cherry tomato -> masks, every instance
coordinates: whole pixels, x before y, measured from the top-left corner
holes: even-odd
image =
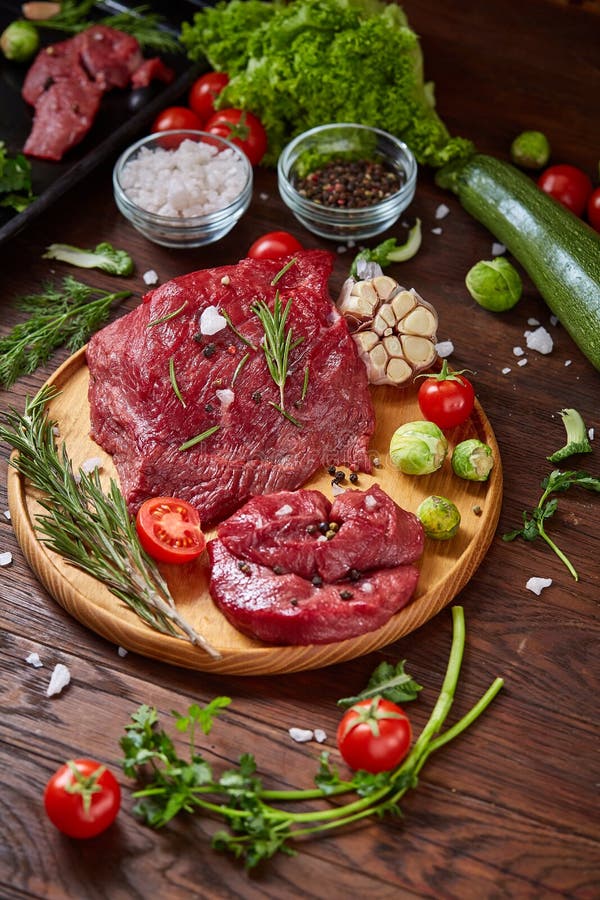
[[[147,500],[141,505],[136,517],[136,529],[143,548],[155,559],[161,562],[182,564],[195,560],[202,554],[205,546],[205,539],[201,529],[200,517],[196,509],[186,501],[170,497],[155,497]]]
[[[592,228],[600,232],[600,188],[596,188],[592,193],[588,199],[587,208],[587,219]]]
[[[226,73],[218,72],[208,72],[196,80],[193,84],[189,92],[188,99],[189,106],[199,117],[204,122],[208,120],[215,112],[214,102],[216,98],[222,91],[229,81],[229,77]]]
[[[113,774],[98,762],[90,759],[76,759],[68,762],[59,768],[49,779],[44,792],[44,806],[49,819],[60,831],[73,838],[89,838],[98,835],[110,826],[115,819],[120,808],[121,794],[119,785]]]
[[[267,148],[267,138],[265,130],[259,119],[250,112],[231,108],[227,108],[218,111],[208,119],[204,126],[205,131],[227,139],[242,149],[250,161],[252,165],[257,165],[262,160]]]
[[[475,393],[471,382],[460,372],[449,372],[446,360],[444,360],[439,374],[432,374],[427,376],[420,386],[417,395],[419,406],[424,417],[442,429],[449,429],[461,424],[467,420],[473,410],[475,398]]]
[[[540,188],[578,216],[582,216],[586,208],[586,204],[593,188],[592,183],[588,175],[576,167],[565,164],[550,166],[540,176],[537,183]]]
[[[408,718],[402,709],[395,704],[380,697],[360,701],[346,711],[339,724],[337,732],[337,744],[344,760],[354,770],[362,769],[374,774],[395,768],[407,755],[412,739],[412,731]]]
[[[152,133],[157,132],[181,129],[202,130],[202,122],[196,112],[186,107],[180,106],[172,106],[162,110],[155,119],[152,126]]]
[[[247,254],[248,257],[254,259],[273,259],[289,255],[303,249],[301,243],[292,235],[284,231],[274,231],[265,234],[258,238],[250,247]]]

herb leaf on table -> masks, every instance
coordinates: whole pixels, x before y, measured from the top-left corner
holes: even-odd
[[[349,707],[362,700],[374,697],[378,695],[397,704],[414,700],[422,688],[405,670],[406,660],[402,660],[395,665],[385,661],[380,664],[372,674],[366,688],[357,695],[352,697],[343,698],[337,701],[338,705],[344,708]]]

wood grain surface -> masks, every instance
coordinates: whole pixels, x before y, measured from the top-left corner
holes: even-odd
[[[436,306],[440,320],[439,338],[453,340],[452,367],[472,369],[480,403],[491,423],[503,463],[503,500],[496,532],[479,568],[454,599],[466,609],[467,643],[461,679],[449,723],[463,715],[498,675],[506,686],[483,717],[465,734],[430,758],[417,786],[402,802],[403,817],[378,819],[299,845],[297,857],[280,857],[252,874],[209,848],[209,838],[219,825],[212,820],[186,816],[157,832],[140,825],[133,812],[132,783],[121,773],[119,740],[131,713],[142,703],[155,704],[162,716],[224,694],[233,700],[202,747],[218,772],[232,766],[243,752],[253,753],[266,786],[282,788],[310,787],[323,749],[345,774],[335,743],[339,698],[363,689],[376,664],[401,660],[425,690],[407,709],[417,734],[426,721],[442,681],[450,645],[451,617],[447,608],[409,634],[378,650],[320,669],[243,677],[184,668],[133,652],[120,656],[114,643],[81,624],[54,600],[29,566],[9,520],[0,514],[0,551],[11,551],[13,563],[0,569],[0,897],[4,900],[188,900],[192,898],[332,898],[466,900],[596,900],[600,893],[600,864],[598,723],[600,551],[598,496],[574,490],[562,495],[548,530],[579,571],[577,583],[545,544],[501,539],[538,500],[541,480],[550,471],[547,456],[565,441],[559,410],[575,406],[595,433],[592,454],[571,461],[600,477],[600,377],[551,314],[526,275],[521,303],[503,316],[477,308],[464,288],[464,275],[473,262],[490,257],[493,237],[434,184],[430,171],[421,170],[412,210],[424,223],[421,252],[390,272]],[[506,159],[512,138],[525,127],[545,130],[552,146],[552,161],[578,164],[597,182],[600,127],[598,112],[600,19],[586,4],[547,2],[407,0],[403,5],[424,49],[427,77],[435,81],[438,109],[453,132],[473,139],[481,150]],[[120,217],[112,198],[110,165],[105,165],[0,250],[0,333],[23,319],[12,303],[17,296],[37,291],[44,279],[70,273],[95,286],[114,289],[123,282],[102,273],[76,271],[40,258],[52,240],[89,247],[105,239],[132,252],[137,270],[128,283],[134,295],[112,314],[114,318],[135,307],[144,291],[143,272],[155,268],[161,281],[191,270],[237,261],[260,233],[285,227],[309,247],[324,246],[290,218],[278,196],[274,173],[258,169],[252,207],[231,234],[211,248],[177,252],[149,244]],[[60,835],[44,816],[40,797],[47,779],[63,761],[78,756],[95,756],[115,771],[123,789],[123,807],[116,824],[101,837],[80,844]],[[22,406],[70,355],[59,349],[47,364],[0,395],[1,408]],[[512,348],[523,346],[532,319],[550,329],[555,347],[549,356],[526,352],[527,364],[519,367]],[[72,682],[59,696],[45,696],[52,669],[57,662],[69,666]],[[325,745],[294,743],[287,732],[292,725],[326,731]],[[0,513],[7,509],[8,446],[1,446]],[[339,253],[331,287],[334,294],[349,267],[349,253]],[[538,596],[525,588],[530,576],[549,577],[553,583]],[[30,652],[38,651],[44,666],[36,670],[24,662]],[[440,224],[434,215],[441,202],[451,210]]]

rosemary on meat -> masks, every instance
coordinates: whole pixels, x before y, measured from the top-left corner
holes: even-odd
[[[172,355],[169,360],[169,376],[171,385],[173,389],[175,395],[183,407],[186,408],[187,405],[182,395],[179,387],[177,381],[175,369],[174,357]]]
[[[145,326],[148,328],[153,327],[157,325],[162,324],[176,317],[183,311],[186,306],[188,301],[186,300],[179,308],[158,318],[151,321]]]
[[[242,342],[256,352],[257,347],[248,339],[234,326],[230,317],[226,310],[220,309],[220,314],[225,320],[229,328]]]
[[[297,427],[301,427],[300,423],[288,413],[285,407],[284,392],[285,384],[289,374],[289,360],[290,352],[304,340],[300,338],[294,341],[292,328],[285,329],[292,302],[291,297],[283,308],[278,290],[275,295],[272,313],[265,301],[261,300],[252,305],[251,309],[258,316],[264,331],[264,340],[262,346],[268,368],[274,383],[279,387],[280,404],[269,401],[280,413]]]
[[[97,18],[92,16],[93,8],[102,6],[94,0],[62,0],[60,12],[50,18],[36,21],[36,26],[61,31],[70,34],[76,34],[93,25],[102,24],[127,33],[135,37],[142,48],[162,53],[182,53],[182,48],[177,36],[166,29],[164,17],[153,11],[150,4],[139,5],[112,15]]]
[[[110,292],[97,289],[66,275],[59,288],[46,281],[40,294],[25,295],[16,301],[17,309],[31,314],[28,319],[18,324],[5,336],[0,339],[0,385],[7,390],[21,375],[33,373],[40,365],[45,364],[55,349],[64,345],[70,352],[74,352],[84,345],[91,334],[107,321],[112,306],[131,296],[131,291]]]
[[[40,541],[77,568],[101,582],[145,623],[157,631],[193,643],[217,659],[220,655],[178,612],[168,587],[155,563],[142,548],[124,499],[115,481],[111,479],[108,494],[103,491],[98,470],[75,473],[64,443],[58,450],[55,434],[56,423],[49,420],[47,404],[58,394],[53,387],[45,386],[34,398],[27,397],[23,414],[10,409],[0,425],[0,438],[17,451],[9,463],[41,493],[39,503],[46,512],[35,516],[35,529]]]
[[[205,431],[191,438],[180,445],[179,450],[183,451],[187,450],[208,438],[220,429],[220,425],[216,425],[209,428]]]
[[[241,371],[246,364],[251,354],[246,353],[241,359],[236,368],[233,375],[231,383],[232,389]]]

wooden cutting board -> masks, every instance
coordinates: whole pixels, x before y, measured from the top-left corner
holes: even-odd
[[[330,644],[299,646],[274,646],[255,641],[237,632],[214,606],[208,590],[208,565],[205,553],[196,564],[161,567],[180,612],[222,655],[217,659],[188,642],[151,630],[98,581],[67,564],[63,559],[38,541],[34,522],[41,509],[19,474],[10,466],[8,481],[9,505],[16,536],[31,567],[55,600],[80,622],[117,645],[143,655],[191,669],[239,675],[273,674],[319,668],[366,654],[403,637],[433,617],[453,599],[474,574],[494,536],[502,502],[502,469],[498,446],[491,427],[479,403],[468,422],[448,433],[450,449],[442,469],[428,476],[405,476],[392,466],[388,452],[391,435],[401,423],[422,418],[414,385],[402,390],[385,387],[372,388],[377,425],[371,444],[371,456],[380,463],[369,477],[361,473],[357,487],[365,490],[376,481],[402,507],[414,512],[421,500],[432,494],[444,495],[458,505],[462,519],[460,532],[448,542],[426,540],[419,581],[413,600],[382,628],[356,638]],[[89,438],[88,372],[84,348],[65,362],[48,381],[61,392],[50,404],[50,418],[58,423],[60,438],[65,442],[75,469],[91,457],[103,459],[102,479],[118,478],[110,457]],[[451,450],[459,441],[475,436],[491,446],[496,463],[487,483],[468,482],[455,476],[450,465]],[[332,498],[331,476],[323,470],[306,484]]]

